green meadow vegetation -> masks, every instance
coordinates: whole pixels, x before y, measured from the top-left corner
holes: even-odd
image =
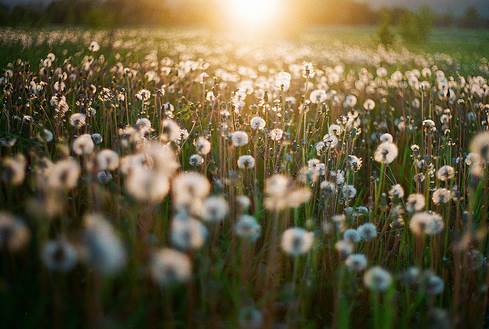
[[[396,34],[390,47],[381,46],[374,27],[319,27],[285,39],[277,37],[264,41],[190,29],[0,29],[0,320],[4,328],[376,328],[486,328],[488,287],[489,126],[489,31],[481,30],[434,29],[424,43],[407,43]]]

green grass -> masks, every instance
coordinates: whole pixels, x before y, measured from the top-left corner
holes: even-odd
[[[463,72],[475,72],[478,68],[478,64],[481,58],[489,58],[489,30],[480,30],[437,28],[431,34],[427,42],[420,44],[405,44],[398,35],[393,49],[398,50],[404,48],[424,54],[433,54],[442,53],[450,55],[460,63]],[[332,43],[342,43],[356,46],[373,48],[378,46],[375,27],[339,27],[323,27],[313,28],[293,37],[292,41],[300,44],[312,37],[316,39],[318,43],[326,47]],[[4,69],[6,64],[20,58],[29,61],[32,65],[37,64],[37,60],[48,52],[56,50],[58,52],[66,49],[73,50],[83,50],[83,46],[75,41],[68,40],[63,46],[56,44],[50,46],[43,44],[36,47],[23,47],[17,42],[10,42],[2,44],[0,51],[0,67]],[[182,31],[178,29],[161,29],[157,32],[163,32]],[[39,32],[36,30],[26,30],[26,32],[35,36]],[[53,29],[44,29],[41,31],[49,31]],[[18,51],[20,46],[23,52]],[[94,36],[96,31],[91,32]]]
[[[481,58],[489,58],[489,30],[478,30],[447,28],[435,28],[432,32],[427,42],[418,44],[404,43],[397,34],[396,39],[393,49],[402,49],[403,47],[421,54],[433,54],[442,53],[450,55],[458,61],[462,66],[462,71],[475,72],[478,68],[478,64]],[[319,27],[308,32],[312,35],[324,40],[324,45],[333,42],[342,42],[356,46],[375,47],[378,45],[375,27]]]

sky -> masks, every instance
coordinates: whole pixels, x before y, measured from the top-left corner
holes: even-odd
[[[450,13],[456,16],[461,16],[467,7],[471,5],[475,6],[484,17],[489,17],[489,0],[358,0],[368,3],[375,8],[378,8],[384,6],[405,6],[411,8],[416,8],[423,5],[430,5],[437,13]],[[30,3],[46,3],[52,0],[0,0],[0,3],[11,5]]]

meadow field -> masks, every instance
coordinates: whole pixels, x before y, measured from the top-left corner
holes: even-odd
[[[415,45],[397,43],[389,50],[377,45],[374,28],[315,28],[292,37],[261,40],[190,29],[124,29],[111,31],[78,29],[0,30],[0,326],[7,328],[306,328],[488,328],[488,312],[489,100],[489,31],[435,30],[427,43]]]

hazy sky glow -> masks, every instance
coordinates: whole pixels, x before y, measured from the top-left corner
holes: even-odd
[[[416,8],[420,6],[427,5],[431,6],[437,13],[450,13],[456,16],[461,16],[468,6],[475,6],[483,16],[489,17],[489,0],[357,0],[360,2],[365,2],[371,5],[372,7],[377,8],[385,6],[395,6],[412,8]],[[0,0],[0,3],[11,5],[33,3],[48,3],[53,0]],[[167,0],[177,2],[181,1],[183,2],[187,0]]]

